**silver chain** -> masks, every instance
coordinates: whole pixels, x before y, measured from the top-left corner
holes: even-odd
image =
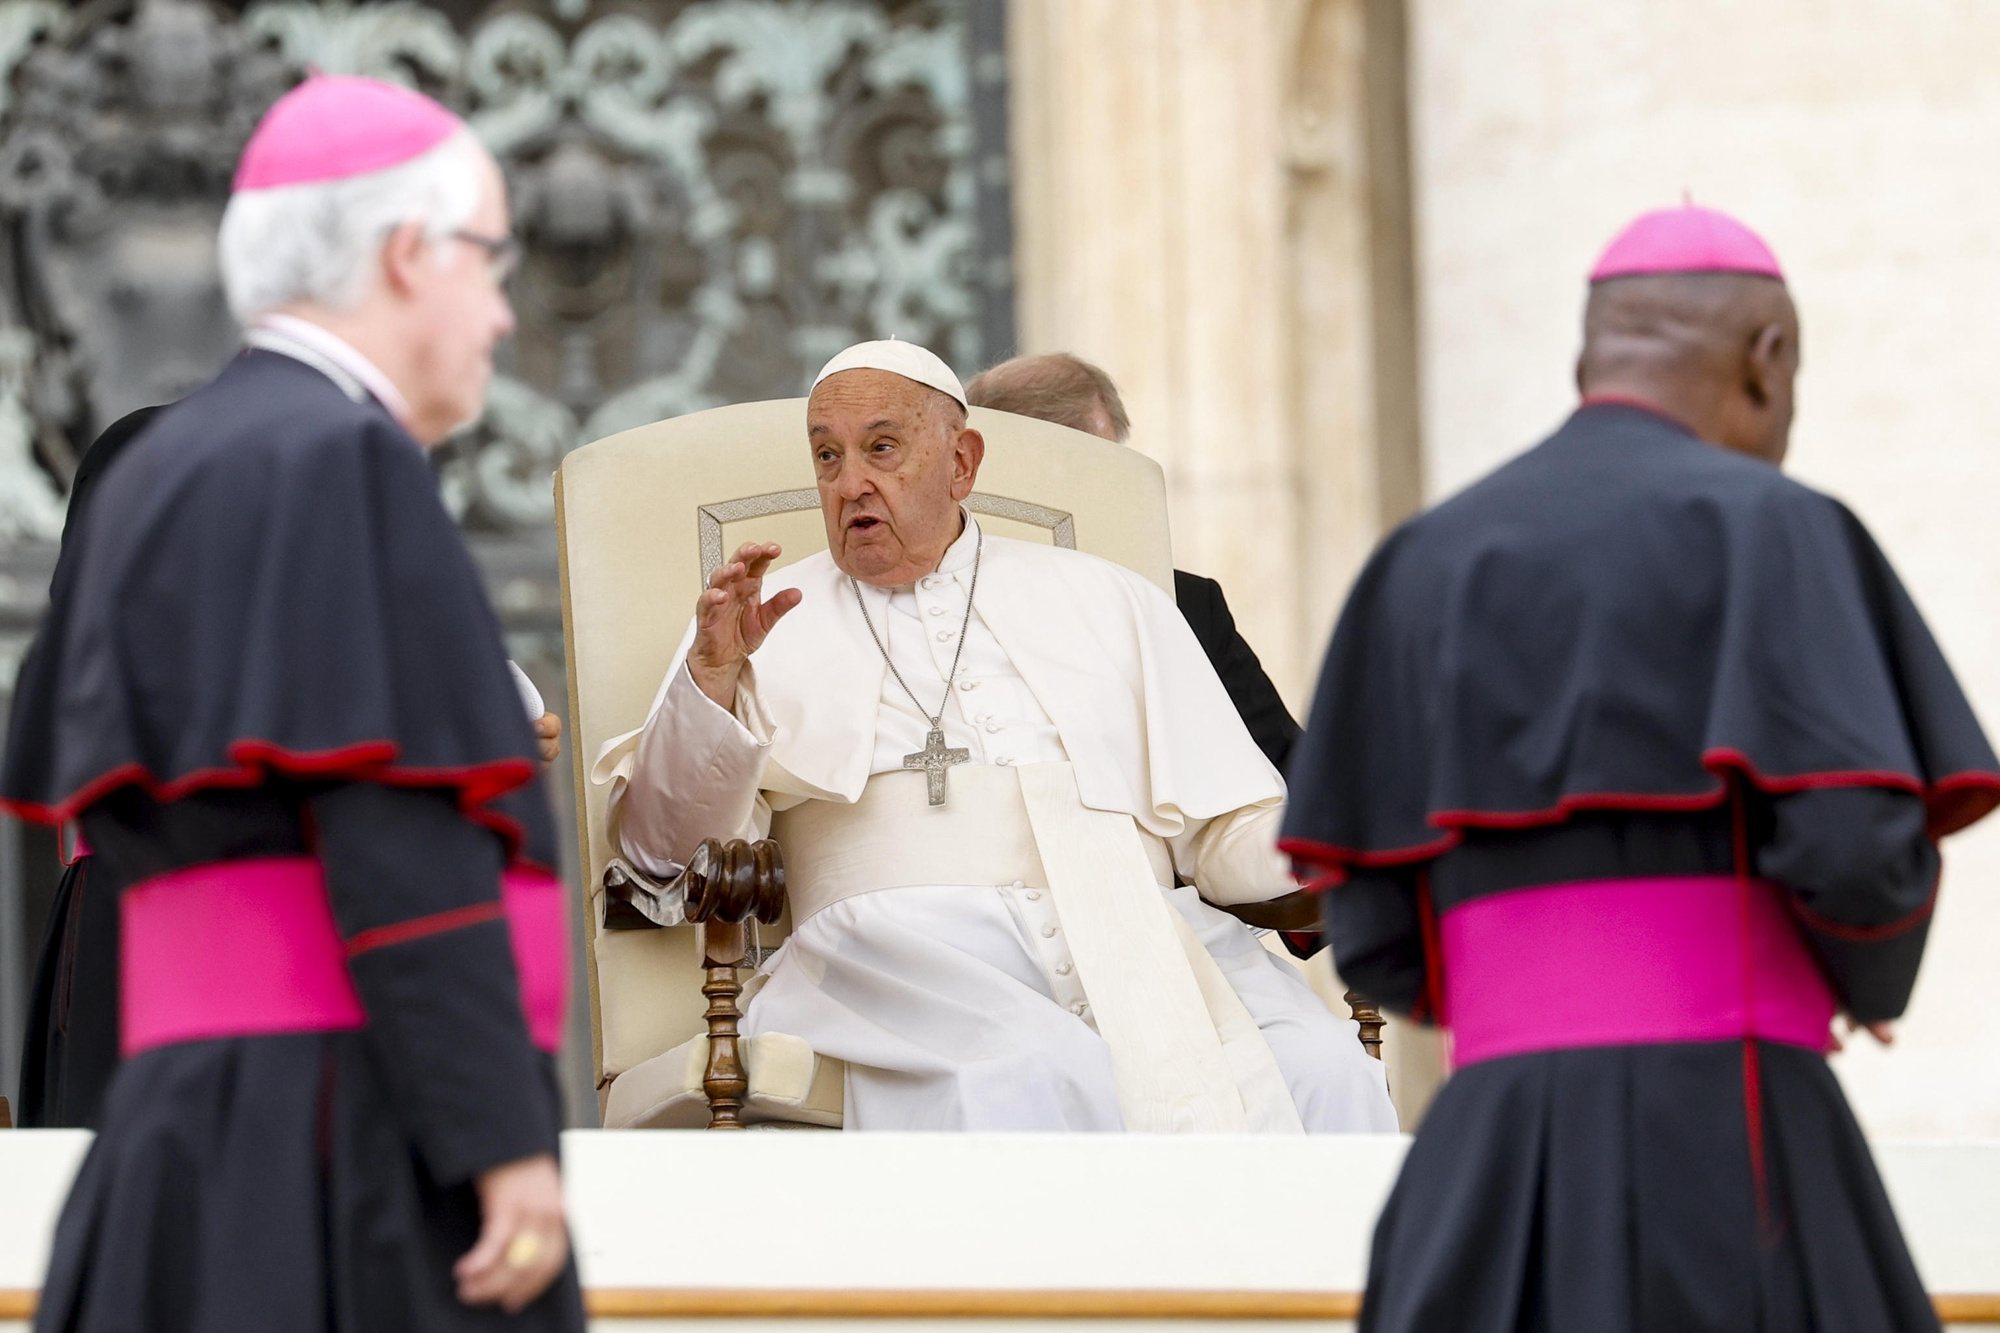
[[[934,716],[923,708],[921,701],[902,676],[881,637],[874,626],[856,581],[850,574],[847,579],[871,636],[893,676],[926,718],[933,730],[942,730],[942,717],[949,700],[967,636],[983,551],[983,530],[977,530],[975,554],[967,597],[967,605],[950,671],[945,680],[946,689]]]

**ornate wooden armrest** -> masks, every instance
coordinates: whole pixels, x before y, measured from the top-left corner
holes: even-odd
[[[1357,992],[1348,990],[1343,997],[1359,1030],[1359,1038],[1367,1053],[1379,1061],[1382,1057],[1382,1031],[1385,1025],[1385,1020],[1379,1007]]]
[[[677,892],[683,897],[685,921],[739,923],[751,919],[768,924],[777,921],[784,907],[783,863],[775,842],[707,839],[697,849],[682,872],[670,883],[655,879],[623,859],[614,859],[604,871],[605,898],[603,927],[608,930],[651,929],[677,924],[670,903]]]
[[[1252,927],[1282,931],[1301,931],[1315,929],[1320,923],[1320,903],[1317,896],[1303,891],[1297,891],[1272,900],[1224,906],[1220,909]]]
[[[679,893],[685,920],[697,926],[704,974],[708,1051],[703,1083],[710,1106],[710,1129],[741,1129],[748,1079],[741,1062],[739,1025],[742,984],[736,973],[748,956],[746,921],[776,924],[785,907],[785,878],[781,853],[775,842],[709,839],[700,844],[681,873],[669,885],[652,878],[623,860],[614,860],[605,870],[605,930],[655,929],[672,923],[671,900]]]
[[[770,924],[779,920],[785,906],[785,881],[782,857],[777,844],[771,840],[721,842],[712,838],[700,845],[676,883],[684,888],[687,919],[699,925],[704,974],[703,993],[707,1000],[708,1053],[702,1086],[710,1104],[710,1130],[740,1129],[749,1080],[741,1061],[739,1039],[741,982],[737,973],[747,954],[746,920]]]
[[[687,920],[712,926],[741,925],[750,919],[769,925],[778,921],[785,907],[785,879],[782,856],[776,842],[767,839],[758,841],[709,839],[701,843],[673,885],[683,890]]]

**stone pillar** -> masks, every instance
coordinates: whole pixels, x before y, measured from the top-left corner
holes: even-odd
[[[1240,627],[1297,713],[1304,708],[1332,621],[1355,570],[1385,528],[1417,505],[1420,483],[1401,0],[1148,0],[1015,0],[1008,10],[1020,351],[1070,350],[1104,366],[1120,386],[1133,422],[1133,442],[1168,470],[1177,564],[1221,580]],[[1407,1122],[1438,1079],[1428,1038],[1392,1029],[1389,1057]],[[1340,989],[1322,959],[1308,970],[1340,1013]]]
[[[1278,0],[1251,7],[1214,0],[1163,0],[1138,7],[1109,0],[1024,0],[1009,7],[1020,339],[1022,351],[1071,350],[1103,364],[1119,383],[1134,421],[1134,442],[1168,468],[1180,562],[1224,581],[1240,623],[1287,697],[1302,707],[1342,591],[1384,526],[1415,506],[1419,485],[1400,0]]]

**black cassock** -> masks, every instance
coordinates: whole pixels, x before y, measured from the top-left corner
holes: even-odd
[[[561,940],[523,943],[508,898],[516,882],[553,890],[554,836],[531,731],[506,667],[498,627],[419,447],[372,401],[354,402],[319,372],[271,351],[248,351],[211,384],[163,412],[104,479],[73,553],[74,575],[43,633],[55,706],[17,721],[1,797],[31,819],[80,822],[99,874],[124,886],[124,964],[146,959],[149,996],[167,993],[181,1006],[152,1011],[126,994],[125,1039],[150,1030],[149,1045],[121,1064],[57,1233],[38,1329],[363,1330],[583,1327],[575,1269],[516,1319],[458,1304],[449,1271],[479,1230],[474,1177],[491,1166],[559,1148],[560,1097],[549,1055],[545,963]],[[204,1012],[228,1013],[250,973],[271,974],[270,960],[231,951],[263,920],[255,889],[297,883],[302,866],[318,899],[337,979],[358,1011],[349,1025],[218,1036],[197,1029]],[[177,903],[242,901],[244,913],[176,920]],[[251,888],[241,900],[209,892],[217,883]],[[163,924],[183,951],[162,955]]]
[[[1324,918],[1342,978],[1383,1005],[1479,1038],[1494,1055],[1458,1067],[1431,1108],[1377,1228],[1361,1327],[1374,1333],[1453,1331],[1878,1333],[1938,1327],[1862,1138],[1816,1039],[1774,1039],[1748,1018],[1782,989],[1767,953],[1749,953],[1753,908],[1765,903],[1812,986],[1863,1022],[1899,1017],[1912,989],[1939,880],[1938,840],[1994,808],[2000,766],[1920,616],[1860,522],[1836,502],[1759,463],[1713,448],[1639,405],[1587,403],[1554,437],[1388,537],[1356,584],[1334,638],[1293,769],[1284,845],[1324,890]],[[1619,1013],[1625,974],[1577,952],[1550,966],[1539,930],[1585,938],[1639,894],[1658,923],[1717,891],[1724,909],[1672,946],[1640,917],[1627,962],[1667,986],[1639,1013]],[[1734,966],[1732,1000],[1707,1017],[1740,1026],[1692,1040],[1637,1031]],[[1471,979],[1517,985],[1517,1013],[1483,1012]],[[1610,1016],[1572,1010],[1592,987]],[[1507,934],[1550,902],[1563,914]]]
[[[1176,605],[1195,635],[1255,743],[1281,774],[1285,771],[1300,730],[1254,652],[1238,630],[1218,581],[1178,569],[1174,571]],[[1315,929],[1278,932],[1287,949],[1297,957],[1308,958],[1324,946],[1321,931]]]
[[[25,1128],[92,1127],[118,1058],[117,955],[118,886],[85,854],[69,860],[54,896],[37,956],[24,1033],[18,1121]],[[148,406],[116,421],[85,451],[72,481],[62,547],[49,591],[52,604],[66,599],[74,567],[71,560],[93,492],[107,469],[161,409]],[[54,654],[40,637],[23,662],[14,693],[10,734],[27,728],[23,720],[55,707],[58,683],[52,669]],[[42,763],[42,758],[15,751],[11,764]]]

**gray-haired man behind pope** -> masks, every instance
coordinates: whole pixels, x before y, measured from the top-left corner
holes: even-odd
[[[665,876],[706,836],[778,836],[785,845],[795,930],[755,983],[744,1030],[788,1032],[847,1064],[846,1127],[860,1129],[1239,1131],[1388,1131],[1396,1125],[1380,1068],[1292,970],[1217,907],[1277,899],[1294,888],[1273,848],[1285,788],[1249,737],[1173,601],[1141,577],[1090,555],[985,535],[964,508],[985,450],[955,374],[924,348],[894,341],[858,344],[832,359],[815,380],[805,423],[831,549],[773,573],[777,545],[747,544],[710,579],[644,728],[606,744],[592,777],[610,784],[617,845],[639,865]]]

